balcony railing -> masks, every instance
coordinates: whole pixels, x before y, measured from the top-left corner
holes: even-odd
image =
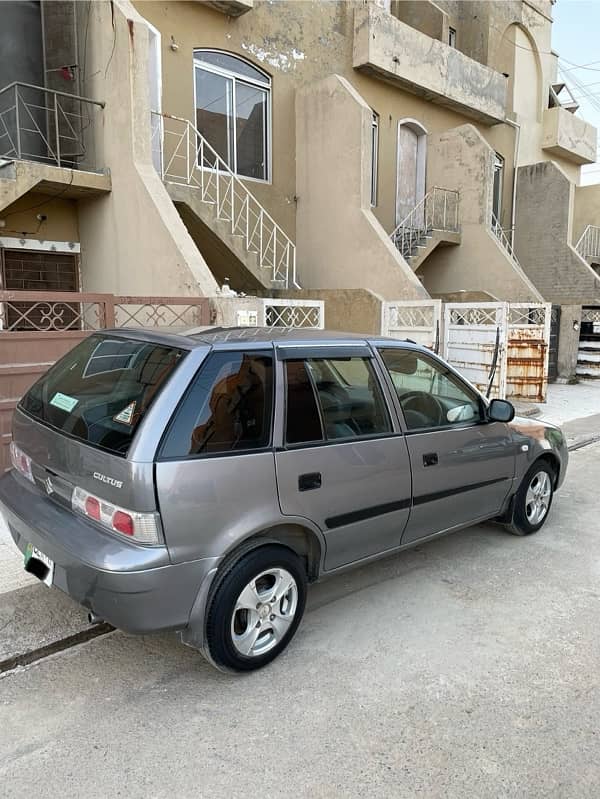
[[[93,155],[91,129],[100,110],[106,103],[17,81],[0,90],[0,158],[36,161],[54,166],[91,171],[99,170]]]
[[[575,247],[578,253],[586,260],[600,262],[600,226],[592,225],[588,225],[579,239]]]
[[[459,217],[459,191],[434,186],[398,225],[391,234],[391,239],[404,258],[414,255],[417,247],[422,246],[426,238],[435,230],[456,233],[460,232]]]

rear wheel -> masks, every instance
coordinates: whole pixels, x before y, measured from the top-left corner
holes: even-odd
[[[250,671],[264,666],[280,654],[290,642],[301,620],[305,608],[307,576],[303,563],[295,553],[285,547],[277,545],[266,545],[250,552],[231,564],[221,577],[214,592],[207,619],[207,640],[211,656],[219,666],[239,671]]]
[[[515,503],[512,523],[509,527],[510,532],[519,535],[527,535],[535,532],[541,528],[547,519],[552,502],[554,490],[555,475],[550,465],[544,461],[537,461],[529,470],[525,476],[515,496]]]

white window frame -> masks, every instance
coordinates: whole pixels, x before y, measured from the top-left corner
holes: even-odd
[[[194,72],[193,87],[194,96],[193,101],[194,113],[197,107],[196,102],[197,93],[196,86],[197,68],[228,79],[232,81],[232,116],[234,145],[232,149],[233,157],[233,163],[228,166],[234,174],[241,180],[270,184],[272,180],[272,105],[271,99],[272,91],[272,78],[263,70],[253,63],[235,53],[227,51],[222,51],[212,48],[197,48],[194,50],[193,67]],[[239,174],[237,170],[237,149],[235,145],[235,134],[236,82],[262,89],[266,95],[265,132],[263,143],[266,156],[265,160],[266,178],[257,178]],[[265,76],[265,82],[261,82],[202,60],[203,52],[212,53],[221,53],[248,65]],[[205,170],[212,171],[205,166]]]
[[[456,44],[457,32],[455,28],[451,27],[449,27],[448,32],[448,45],[453,48],[456,48]]]
[[[370,203],[371,207],[376,207],[378,199],[378,167],[379,145],[379,115],[374,111],[372,112],[371,135],[371,186]]]

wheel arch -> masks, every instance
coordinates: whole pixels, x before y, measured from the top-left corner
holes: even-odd
[[[319,536],[308,526],[295,522],[286,522],[267,526],[262,530],[251,534],[241,541],[237,542],[225,555],[219,567],[219,571],[234,560],[259,547],[269,544],[278,544],[289,548],[302,559],[306,566],[307,575],[309,582],[316,580],[320,574],[324,551],[324,545]]]
[[[556,489],[557,485],[558,485],[561,472],[561,462],[557,455],[552,452],[548,451],[539,455],[533,463],[532,466],[540,462],[544,462],[548,464],[552,470],[554,475],[553,484],[553,489]]]

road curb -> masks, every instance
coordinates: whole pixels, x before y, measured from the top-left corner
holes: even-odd
[[[72,635],[52,642],[44,646],[19,654],[8,657],[0,662],[0,675],[6,672],[11,671],[18,667],[26,666],[57,653],[73,647],[79,644],[84,643],[97,637],[102,636],[114,631],[116,629],[107,623],[102,623],[81,631]]]
[[[585,436],[581,436],[577,438],[573,439],[571,443],[568,443],[568,451],[572,452],[592,444],[597,443],[600,439],[600,433]]]

